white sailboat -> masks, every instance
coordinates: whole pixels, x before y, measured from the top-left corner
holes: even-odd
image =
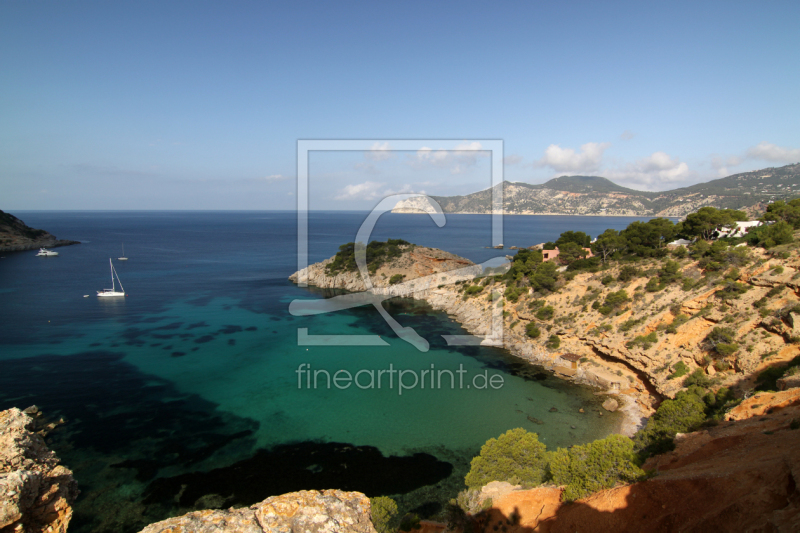
[[[109,260],[110,264],[112,284],[112,289],[104,289],[101,291],[97,291],[97,297],[113,297],[126,296],[120,280],[112,264],[111,257]],[[115,284],[115,275],[116,279],[120,286],[120,291],[116,291]]]
[[[127,261],[128,259],[129,258],[125,257],[124,248],[124,242],[122,245],[122,257],[118,257],[118,260],[121,261]]]

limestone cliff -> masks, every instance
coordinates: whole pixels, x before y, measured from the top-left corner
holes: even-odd
[[[628,394],[628,401],[623,401],[623,411],[631,410],[630,419],[649,413],[661,396],[672,397],[682,386],[681,376],[700,368],[724,385],[736,387],[740,393],[753,388],[755,376],[764,369],[800,356],[800,316],[794,310],[800,302],[800,258],[794,253],[784,260],[759,249],[749,249],[750,262],[739,271],[737,280],[708,275],[693,258],[678,259],[679,274],[687,283],[670,283],[655,291],[645,288],[665,262],[657,259],[643,259],[636,264],[638,274],[627,281],[619,281],[622,265],[614,263],[597,273],[579,273],[570,280],[562,280],[555,290],[543,296],[529,291],[513,301],[504,298],[505,288],[503,281],[491,277],[470,281],[447,275],[445,269],[460,267],[461,263],[440,262],[437,282],[421,276],[431,271],[425,259],[445,252],[417,247],[418,253],[407,252],[378,271],[373,292],[424,299],[435,308],[448,312],[473,335],[484,336],[491,332],[492,307],[503,306],[503,345],[517,356],[555,371],[568,378]],[[307,268],[308,284],[356,291],[366,288],[358,273],[329,275],[326,269],[329,260]],[[738,349],[724,356],[714,352],[707,339],[716,326],[733,332]],[[628,301],[614,313],[605,313],[601,305],[613,292],[626,291]],[[402,287],[392,287],[387,280],[394,271],[406,274]],[[536,340],[527,335],[526,325],[533,323],[542,331]],[[732,294],[724,289],[734,280],[743,292]],[[571,366],[561,356],[574,353],[580,360]],[[551,335],[559,336],[559,348],[548,347],[547,342]],[[554,311],[551,317],[536,312],[543,306],[552,306]]]
[[[32,228],[28,226],[18,218],[6,212],[0,211],[0,252],[32,250],[43,247],[48,248],[75,244],[79,244],[79,241],[65,240],[59,240],[54,236],[44,230]]]
[[[46,532],[65,533],[72,515],[71,506],[78,494],[77,484],[70,470],[60,465],[58,457],[47,448],[41,435],[36,433],[34,418],[16,408],[0,412],[0,533],[29,533]],[[38,415],[38,409],[25,410]]]
[[[221,510],[210,510],[194,512],[175,518],[171,518],[148,526],[140,533],[325,533],[376,533],[370,518],[370,501],[363,493],[334,490],[314,491],[295,492],[269,498],[248,508]]]

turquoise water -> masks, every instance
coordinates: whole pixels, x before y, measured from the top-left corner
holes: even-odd
[[[0,408],[38,404],[50,417],[64,416],[68,422],[50,436],[52,446],[75,473],[82,491],[71,531],[136,531],[146,523],[200,506],[249,504],[276,493],[305,488],[339,488],[397,496],[408,508],[419,504],[433,511],[457,491],[469,462],[486,440],[516,426],[537,432],[549,447],[565,446],[605,436],[617,426],[619,414],[597,417],[597,400],[590,390],[559,381],[493,347],[447,347],[440,335],[465,333],[455,321],[417,301],[398,299],[385,303],[391,315],[432,342],[425,354],[397,338],[374,309],[364,308],[313,317],[292,317],[286,309],[293,299],[325,297],[319,289],[298,287],[285,279],[296,269],[294,213],[29,213],[17,214],[29,224],[85,243],[59,250],[59,258],[35,258],[35,252],[8,254],[0,262],[0,343]],[[387,216],[390,225],[377,227],[377,237],[391,236],[445,249],[479,262],[497,254],[489,249],[489,216],[452,216],[445,234],[420,216]],[[464,387],[450,387],[446,372],[443,387],[387,388],[385,373],[381,388],[329,387],[323,373],[314,389],[297,371],[302,365],[313,370],[362,372],[362,383],[381,370],[463,370]],[[597,235],[607,227],[625,227],[632,219],[572,217],[506,217],[506,240],[525,245],[552,239],[568,228]],[[352,241],[364,213],[314,213],[311,218],[311,261],[331,256],[342,242]],[[315,334],[379,334],[389,346],[351,347],[297,345],[298,327]],[[82,297],[108,285],[108,255],[115,257],[122,241],[130,261],[115,263],[129,297],[110,301]],[[479,388],[481,373],[503,386]]]

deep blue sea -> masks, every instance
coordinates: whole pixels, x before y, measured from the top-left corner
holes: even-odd
[[[51,446],[74,473],[81,490],[70,531],[137,531],[148,523],[195,509],[249,505],[275,494],[304,489],[336,488],[396,496],[402,507],[432,516],[462,488],[469,462],[486,440],[518,426],[535,432],[551,448],[590,441],[614,431],[620,414],[597,416],[597,398],[588,389],[560,381],[498,349],[485,347],[448,347],[440,335],[466,333],[457,323],[421,302],[404,299],[389,300],[384,306],[401,324],[412,327],[432,344],[425,353],[397,338],[375,309],[366,307],[311,317],[294,317],[287,312],[291,300],[330,296],[314,287],[300,288],[286,279],[298,268],[295,212],[238,212],[14,212],[27,224],[82,244],[58,248],[59,257],[35,257],[36,251],[6,253],[0,261],[0,409],[38,405],[49,418],[67,421],[47,437]],[[386,214],[373,232],[374,239],[401,238],[421,245],[441,248],[480,263],[499,254],[490,247],[491,218],[483,215],[450,215],[441,229],[425,215]],[[297,371],[300,366],[326,372],[393,369],[463,369],[467,381],[479,374],[503,376],[502,388],[458,387],[414,387],[399,393],[398,387],[327,387],[323,373],[317,388],[309,388]],[[522,247],[556,239],[563,230],[583,231],[595,237],[607,228],[624,229],[635,217],[506,216],[503,243]],[[310,212],[309,217],[309,262],[331,257],[342,243],[353,241],[366,212]],[[389,346],[298,346],[298,328],[308,328],[308,334],[380,334]],[[110,287],[109,258],[113,259],[127,298],[97,299],[95,291]],[[128,262],[118,261],[123,243]]]

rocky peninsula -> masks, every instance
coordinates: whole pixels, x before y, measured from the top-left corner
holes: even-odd
[[[53,235],[44,230],[32,228],[28,226],[21,220],[9,213],[0,211],[0,252],[4,252],[33,250],[44,247],[49,248],[71,245],[80,243],[79,241],[58,239]]]
[[[800,306],[800,257],[786,253],[784,258],[760,248],[739,249],[736,254],[747,254],[748,261],[734,272],[735,278],[721,280],[708,277],[700,260],[687,256],[670,263],[681,283],[670,283],[653,290],[651,279],[663,269],[664,260],[652,258],[637,262],[636,274],[629,276],[631,267],[614,263],[597,272],[567,272],[555,290],[538,295],[530,288],[521,295],[505,293],[509,290],[500,276],[480,274],[480,266],[445,251],[406,244],[398,257],[383,262],[369,275],[370,293],[426,300],[432,307],[445,311],[476,337],[491,333],[493,306],[503,306],[503,346],[516,356],[549,369],[564,378],[594,386],[619,398],[628,419],[622,433],[632,435],[644,415],[648,416],[663,398],[671,398],[681,389],[683,380],[675,378],[699,369],[723,385],[741,392],[754,388],[756,376],[765,369],[800,355]],[[330,270],[334,257],[291,275],[293,282],[303,278],[310,285],[354,291],[367,291],[367,284],[357,270]],[[738,351],[721,358],[708,339],[717,327],[733,333]],[[529,323],[544,333],[533,339]],[[558,338],[558,347],[549,342],[554,336]],[[625,301],[613,303],[615,297]]]

